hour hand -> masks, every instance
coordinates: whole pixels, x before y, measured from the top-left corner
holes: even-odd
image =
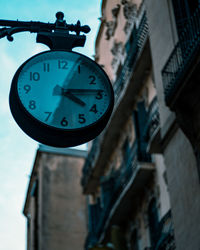
[[[80,99],[74,95],[68,90],[66,90],[58,85],[56,85],[53,90],[53,95],[59,95],[64,96],[76,103],[82,106],[85,106],[86,105],[85,102],[84,102]]]
[[[86,105],[85,102],[84,102],[80,99],[74,95],[70,92],[68,91],[64,91],[63,97],[64,96],[68,98],[78,104],[82,106],[85,106]]]

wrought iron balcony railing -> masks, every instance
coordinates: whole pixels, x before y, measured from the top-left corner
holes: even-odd
[[[106,221],[109,215],[111,210],[115,203],[129,181],[133,174],[136,169],[137,163],[137,145],[138,144],[134,143],[131,150],[131,153],[127,161],[128,162],[123,162],[122,165],[119,170],[114,173],[112,177],[104,182],[102,182],[102,186],[107,184],[106,182],[110,182],[111,186],[110,189],[112,193],[107,197],[106,202],[103,207],[101,215],[99,219],[98,227],[98,237],[100,237]]]
[[[170,250],[174,250],[177,248],[175,247],[174,232],[173,223],[171,214],[171,210],[169,210],[166,214],[161,220],[159,224],[159,228],[158,233],[157,242],[154,247],[153,249],[157,250],[161,250],[165,249]]]
[[[87,182],[87,181],[90,176],[90,174],[93,168],[93,164],[95,161],[95,159],[98,155],[100,148],[101,135],[99,136],[93,140],[93,143],[90,151],[88,155],[82,170],[82,174],[81,185],[84,186]]]
[[[174,48],[162,71],[162,74],[164,89],[166,103],[169,107],[172,101],[176,96],[177,92],[178,94],[183,84],[182,83],[189,70],[192,63],[199,51],[200,45],[199,47],[200,39],[200,8],[199,6],[191,17],[190,17],[181,34],[178,42]]]
[[[138,12],[140,12],[138,17],[139,21],[139,23],[137,27],[133,29],[132,34],[131,36],[133,40],[132,39],[131,44],[127,44],[127,48],[128,48],[127,52],[127,56],[126,58],[122,69],[114,84],[114,87],[115,97],[118,98],[121,92],[124,87],[129,81],[137,61],[144,46],[148,36],[148,26],[147,21],[146,12],[143,8]]]
[[[117,201],[130,181],[137,171],[138,163],[137,155],[138,153],[138,146],[136,140],[131,147],[130,154],[126,161],[123,162],[120,168],[109,176],[102,177],[101,181],[102,197],[102,207],[100,207],[100,203],[97,205],[91,205],[93,210],[95,209],[92,214],[94,216],[89,218],[89,219],[94,221],[89,224],[93,225],[88,235],[86,243],[87,246],[94,244],[95,240],[98,241],[104,230],[107,221],[111,212]]]
[[[155,238],[156,240],[153,245],[149,247],[145,247],[144,250],[174,250],[176,249],[174,237],[174,232],[172,218],[171,214],[171,210],[169,210],[161,220],[158,227],[156,238]]]
[[[131,75],[134,70],[134,66],[137,61],[137,59],[142,51],[148,37],[148,28],[146,14],[145,10],[144,5],[142,5],[138,12],[137,31],[134,42],[130,44],[131,46],[127,54],[127,58],[120,75],[116,81],[114,85],[115,97],[118,98],[121,92],[121,91],[124,87],[130,80]],[[81,181],[82,187],[83,185],[84,192],[90,192],[91,188],[92,188],[96,185],[98,181],[94,183],[94,181],[90,182],[92,174],[94,173],[96,177],[100,172],[101,170],[98,169],[95,164],[95,160],[99,161],[98,160],[99,153],[101,153],[101,143],[104,139],[103,135],[100,135],[99,137],[94,140],[91,150],[88,155],[87,159],[83,167],[83,175]]]
[[[120,194],[121,193],[133,174],[135,167],[136,167],[137,145],[138,144],[134,143],[131,152],[131,154],[128,159],[126,163],[124,162],[121,167],[121,170],[116,172],[107,179],[106,178],[102,178],[102,188],[103,192],[107,192],[104,190],[111,190],[106,194],[102,194],[103,198],[103,207],[101,208],[99,203],[95,205],[90,205],[89,210],[90,211],[91,211],[89,220],[94,221],[89,223],[92,226],[87,238],[86,244],[86,248],[87,250],[90,245],[97,243],[98,240],[103,230],[104,226],[112,208]]]

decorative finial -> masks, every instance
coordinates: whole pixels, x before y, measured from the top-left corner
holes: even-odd
[[[57,20],[62,21],[63,21],[64,17],[64,13],[60,11],[56,13],[56,16]]]

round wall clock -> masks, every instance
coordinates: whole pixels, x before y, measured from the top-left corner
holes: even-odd
[[[9,97],[10,107],[13,117],[24,132],[37,141],[44,144],[57,147],[66,147],[79,145],[95,138],[105,127],[113,110],[114,100],[113,90],[110,81],[104,71],[94,61],[83,55],[75,52],[61,51],[46,51],[32,57],[20,66],[13,78]]]

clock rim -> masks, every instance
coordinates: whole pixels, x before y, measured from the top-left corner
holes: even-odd
[[[64,143],[62,146],[63,143],[57,143],[57,141],[64,138],[70,140],[70,146],[74,146],[79,145],[93,139],[97,135],[102,132],[106,125],[112,112],[114,105],[114,92],[110,80],[104,70],[94,61],[88,57],[80,53],[72,51],[58,50],[47,50],[39,53],[31,57],[24,62],[17,70],[12,80],[10,92],[9,97],[9,103],[11,112],[15,120],[21,129],[32,138],[42,143],[52,146],[64,147],[68,146],[68,143]],[[86,126],[80,128],[72,129],[60,128],[49,125],[39,120],[32,115],[24,106],[21,101],[17,88],[18,78],[21,72],[27,63],[34,58],[40,55],[47,53],[51,53],[53,52],[75,53],[80,56],[85,58],[94,64],[103,74],[107,80],[107,84],[109,85],[110,94],[109,95],[109,105],[104,113],[99,119],[92,123]],[[51,138],[50,141],[54,140],[52,144],[47,137]],[[41,136],[44,136],[45,138],[41,140]],[[41,129],[41,132],[37,131]],[[76,138],[79,137],[79,139]]]

